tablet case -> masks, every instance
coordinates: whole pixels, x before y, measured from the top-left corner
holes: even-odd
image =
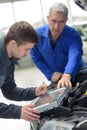
[[[50,110],[58,107],[61,106],[65,98],[66,99],[67,98],[69,90],[70,90],[69,87],[62,87],[64,88],[60,88],[53,91],[49,92],[42,96],[35,99],[34,98],[33,104],[35,105],[35,109],[39,110],[40,113],[42,113]]]

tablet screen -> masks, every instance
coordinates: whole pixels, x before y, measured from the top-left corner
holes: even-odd
[[[56,90],[55,90],[51,92],[44,94],[46,95],[41,96],[35,100],[34,105],[35,103],[35,107],[43,105],[49,103],[53,102],[59,99],[59,97],[60,99],[65,90],[65,88],[61,88]]]

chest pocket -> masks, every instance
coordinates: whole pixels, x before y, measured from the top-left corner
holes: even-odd
[[[5,76],[0,76],[0,87],[4,84],[5,78]]]

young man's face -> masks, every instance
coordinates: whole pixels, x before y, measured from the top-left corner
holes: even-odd
[[[62,12],[58,12],[52,11],[47,18],[50,29],[51,34],[54,39],[55,39],[60,35],[63,30],[67,20],[67,15]]]
[[[13,56],[17,58],[21,58],[27,56],[30,52],[30,51],[33,47],[35,44],[33,43],[27,43],[24,45],[17,46],[17,43],[15,46],[12,51],[12,56]]]

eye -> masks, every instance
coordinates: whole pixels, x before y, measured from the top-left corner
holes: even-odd
[[[56,20],[52,20],[53,23],[56,23]]]
[[[26,48],[25,50],[26,52],[30,50],[32,48]]]

